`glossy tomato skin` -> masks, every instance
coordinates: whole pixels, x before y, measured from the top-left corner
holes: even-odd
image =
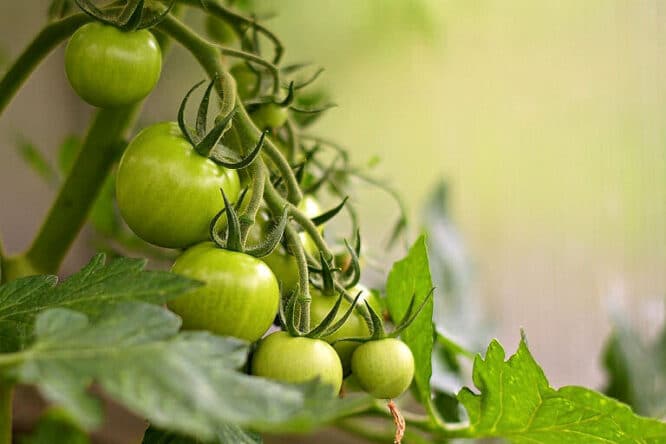
[[[273,129],[281,127],[286,121],[288,117],[288,112],[286,108],[274,103],[266,103],[261,105],[249,114],[259,129],[263,130],[268,129]]]
[[[65,52],[65,68],[68,80],[79,96],[91,105],[103,108],[113,108],[127,105],[140,101],[152,91],[160,77],[162,61],[161,51],[157,41],[149,30],[122,31],[112,26],[92,21],[78,29],[68,43]]]
[[[322,338],[327,342],[331,343],[340,339],[347,338],[369,337],[370,331],[362,315],[355,309],[340,329],[331,335]],[[322,321],[334,306],[337,300],[337,296],[328,296],[324,295],[317,289],[311,288],[310,292],[312,299],[310,308],[311,322],[311,327],[314,327]],[[333,345],[340,359],[343,369],[343,375],[348,376],[351,372],[351,358],[354,351],[361,343],[350,341],[340,341]],[[340,320],[351,305],[347,300],[343,299],[336,317],[334,323]],[[360,291],[363,291],[362,298],[369,294],[368,290],[361,286],[358,286],[348,292],[354,296]]]
[[[195,246],[185,251],[175,262],[172,268],[172,272],[204,282],[203,286],[181,296],[168,303],[169,308],[183,319],[183,328],[207,330],[217,334],[235,337],[253,342],[261,338],[271,325],[278,310],[279,298],[279,290],[276,278],[267,266],[261,261],[247,254],[221,249],[209,241]]]
[[[318,378],[324,383],[332,387],[333,393],[338,394],[342,384],[342,369],[338,356],[333,348],[325,341],[303,337],[292,337],[286,332],[281,331],[273,333],[262,340],[252,358],[251,371],[253,375],[259,376],[283,382],[294,383],[304,382]]]
[[[366,342],[358,347],[353,353],[351,364],[352,372],[363,390],[375,397],[381,399],[391,399],[400,395],[409,388],[414,375],[414,359],[410,349],[404,342],[394,338],[385,338],[378,340]]]
[[[130,143],[123,154],[118,168],[116,182],[116,197],[121,214],[128,225],[137,235],[149,243],[168,248],[184,248],[209,239],[209,225],[211,220],[223,206],[220,189],[224,189],[229,200],[233,202],[237,199],[240,189],[239,179],[236,172],[222,167],[198,154],[182,135],[176,122],[165,122],[150,126],[141,131]]]

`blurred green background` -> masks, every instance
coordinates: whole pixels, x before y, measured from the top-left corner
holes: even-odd
[[[287,45],[286,62],[311,61],[327,68],[320,81],[337,104],[316,127],[316,131],[349,146],[358,164],[378,155],[382,160],[375,170],[404,194],[416,230],[427,195],[443,177],[450,185],[451,215],[463,237],[473,264],[474,285],[469,295],[478,295],[492,324],[489,331],[512,350],[518,342],[520,328],[525,327],[532,350],[555,386],[570,384],[598,387],[604,379],[597,360],[609,327],[609,311],[619,311],[640,323],[647,333],[663,319],[666,284],[666,6],[661,1],[593,0],[580,1],[484,0],[283,0],[259,2],[259,11],[280,14],[268,22]],[[4,152],[0,165],[0,224],[8,249],[16,251],[28,244],[54,193],[24,166],[14,149],[19,134],[27,137],[51,156],[64,135],[85,128],[90,109],[76,98],[65,81],[60,50],[41,67],[0,120],[0,143]],[[168,61],[160,84],[148,102],[144,123],[175,118],[178,102],[187,88],[203,74],[183,51],[177,49]],[[17,55],[44,22],[46,0],[3,3],[0,18],[0,47],[10,59]],[[359,190],[365,234],[372,257],[389,260],[401,252],[383,253],[388,224],[395,216],[395,206],[373,191]],[[81,241],[66,263],[69,271],[85,261],[90,253]],[[192,25],[200,26],[200,16],[190,15]]]

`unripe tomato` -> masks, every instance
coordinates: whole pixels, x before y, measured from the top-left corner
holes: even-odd
[[[333,393],[338,394],[342,384],[342,369],[338,356],[333,348],[326,341],[304,337],[292,337],[286,332],[281,331],[273,333],[262,340],[259,344],[252,358],[251,371],[253,375],[259,376],[283,382],[294,383],[304,382],[318,378],[323,383],[330,385],[333,389]]]
[[[130,142],[122,157],[118,168],[116,182],[116,196],[119,209],[128,226],[142,239],[158,246],[172,248],[183,248],[209,239],[209,223],[224,205],[219,190],[223,188],[229,200],[233,202],[237,199],[240,189],[239,179],[235,170],[229,170],[198,154],[182,135],[176,122],[164,122],[145,128]]]
[[[277,280],[269,268],[261,261],[249,255],[219,248],[209,241],[190,248],[176,260],[172,268],[172,272],[204,282],[206,284],[167,303],[169,308],[183,319],[183,327],[187,329],[203,329],[222,335],[232,336],[253,342],[261,338],[272,324],[278,309],[279,299],[279,290]]]
[[[363,317],[358,311],[354,310],[340,329],[331,335],[322,338],[330,343],[340,339],[349,338],[366,337],[370,335],[370,331]],[[317,289],[311,288],[310,292],[312,299],[310,309],[311,323],[311,327],[314,327],[322,321],[334,306],[337,300],[337,296],[328,296],[324,295]],[[351,371],[351,357],[354,351],[360,344],[352,341],[341,341],[333,345],[339,356],[343,369],[343,373],[346,377]],[[336,317],[333,323],[339,321],[351,305],[349,301],[343,299]],[[363,291],[362,298],[369,295],[369,291],[360,285],[349,291],[351,295],[355,296],[359,291]],[[363,304],[363,300],[359,299],[359,304]]]
[[[97,22],[91,22],[78,29],[68,43],[65,52],[65,70],[70,83],[78,95],[89,104],[103,108],[110,108],[128,105],[142,100],[153,90],[160,76],[162,62],[161,51],[156,39],[149,30],[125,31]]]
[[[380,340],[370,341],[362,344],[353,352],[351,364],[352,372],[362,389],[376,398],[385,399],[391,399],[397,397],[409,388],[414,375],[414,360],[412,352],[406,344],[398,339],[392,338],[385,338]]]
[[[238,37],[232,26],[225,21],[211,15],[207,15],[205,21],[205,29],[208,36],[215,42],[222,45],[227,45],[236,41]]]
[[[288,117],[288,112],[286,108],[274,103],[267,103],[260,105],[249,114],[257,126],[261,130],[278,128],[285,124]]]

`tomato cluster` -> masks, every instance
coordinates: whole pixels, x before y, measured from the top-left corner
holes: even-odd
[[[381,336],[361,308],[365,304],[381,313],[377,296],[354,281],[346,287],[349,295],[361,294],[359,306],[354,307],[348,299],[337,299],[340,292],[314,278],[309,289],[299,288],[299,264],[285,241],[261,259],[247,253],[246,244],[264,245],[277,224],[270,218],[273,214],[263,200],[248,232],[242,234],[236,211],[246,211],[253,183],[252,170],[244,164],[241,174],[227,164],[199,150],[179,114],[179,121],[153,124],[140,131],[128,144],[117,168],[116,195],[119,212],[128,226],[138,237],[155,246],[183,250],[172,266],[172,272],[200,281],[200,287],[169,302],[168,307],[182,318],[184,329],[201,329],[258,343],[249,367],[254,375],[292,383],[303,382],[317,378],[338,393],[344,377],[354,373],[362,389],[379,398],[393,398],[404,392],[410,385],[414,371],[414,362],[410,349],[402,341]],[[145,98],[155,86],[160,76],[162,57],[155,37],[149,30],[127,31],[96,21],[81,27],[69,41],[65,54],[65,67],[70,84],[83,100],[97,107],[114,108],[133,104]],[[293,98],[293,82],[287,100],[266,100],[261,75],[252,65],[243,62],[230,67],[237,87],[238,102],[249,100],[248,113],[257,132],[269,130],[276,146],[284,144],[278,135],[289,119],[288,105]],[[294,209],[304,218],[320,221],[307,233],[302,230],[296,236],[301,243],[306,257],[324,260],[318,248],[324,241],[311,238],[323,234],[322,210],[315,196],[307,194]],[[290,297],[305,310],[308,293],[312,298],[309,307],[310,323],[303,332],[293,327],[265,336],[279,311]],[[223,21],[208,17],[205,24],[211,40],[230,45],[239,38],[238,29]],[[233,121],[229,115],[228,124],[220,131],[218,139],[227,131],[233,132]],[[336,273],[333,260],[322,273]],[[220,243],[220,231],[227,234],[227,244]],[[197,131],[204,126],[197,117]],[[223,206],[227,216],[220,217]]]

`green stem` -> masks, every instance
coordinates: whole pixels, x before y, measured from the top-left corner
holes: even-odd
[[[256,63],[265,67],[270,71],[273,78],[273,88],[274,100],[279,100],[278,95],[280,91],[280,71],[275,65],[256,55],[248,52],[222,46],[217,46],[218,49],[222,54],[242,59],[248,61]]]
[[[285,234],[290,251],[294,254],[298,266],[299,276],[299,289],[298,293],[299,315],[299,331],[306,332],[310,330],[310,307],[312,299],[309,290],[309,271],[307,265],[307,261],[304,249],[297,231],[292,226],[288,225],[285,229]]]
[[[315,243],[318,249],[323,253],[326,260],[329,260],[334,256],[314,223],[295,206],[291,202],[287,202],[277,191],[273,185],[267,181],[265,189],[264,196],[269,204],[273,203],[274,206],[282,208],[286,205],[288,205],[289,213],[300,226],[305,230]]]
[[[232,11],[213,1],[208,1],[202,4],[201,0],[178,0],[183,4],[190,6],[199,8],[222,20],[236,25],[252,27],[267,37],[274,44],[275,52],[273,63],[278,64],[284,52],[284,48],[281,42],[277,36],[265,27],[253,20],[247,18]]]
[[[18,58],[6,73],[0,82],[0,114],[3,111],[17,91],[44,57],[81,26],[92,19],[85,14],[80,13],[52,23],[46,26],[21,54]]]
[[[101,109],[96,112],[80,152],[73,166],[36,238],[26,254],[27,258],[34,268],[44,273],[56,273],[61,262],[85,222],[88,213],[116,157],[118,148],[139,111],[139,105],[132,105],[128,107],[115,109]]]
[[[265,137],[262,152],[275,166],[278,170],[286,185],[287,191],[287,200],[295,206],[302,200],[302,191],[289,163],[282,154],[269,137]],[[243,106],[239,106],[237,113],[238,117],[236,128],[241,139],[247,143],[256,143],[262,133],[254,124]]]
[[[256,159],[250,166],[250,174],[253,178],[250,200],[245,211],[242,216],[241,221],[241,234],[242,244],[245,245],[248,234],[253,225],[262,202],[265,185],[266,174],[263,165],[260,165]]]
[[[12,444],[12,412],[13,390],[13,386],[4,380],[3,382],[0,382],[0,444]]]
[[[219,79],[215,84],[216,90],[225,103],[235,103],[236,100],[231,101],[230,98],[236,96],[236,90],[234,82],[229,83],[230,75],[224,75],[225,71],[221,64],[220,55],[219,51],[216,46],[209,43],[200,37],[175,17],[168,15],[156,28],[162,32],[181,44],[184,47],[195,57],[211,79]]]

